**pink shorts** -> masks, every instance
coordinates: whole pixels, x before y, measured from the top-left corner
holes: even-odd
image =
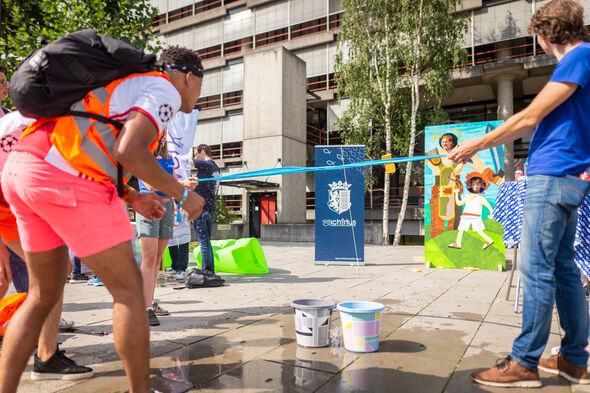
[[[16,217],[23,250],[27,252],[41,252],[54,249],[65,244],[77,256],[81,258],[99,253],[133,238],[133,230],[127,213],[122,202],[118,197],[114,186],[78,177],[65,172],[37,157],[28,153],[12,152],[9,157],[2,172],[2,190]]]

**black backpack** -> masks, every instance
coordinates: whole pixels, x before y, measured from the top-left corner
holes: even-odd
[[[220,276],[213,273],[207,270],[202,270],[197,268],[193,268],[187,272],[185,279],[185,284],[187,288],[212,287],[216,287],[223,286],[225,281]]]
[[[23,115],[34,118],[47,117],[56,117],[71,114],[70,108],[72,104],[84,98],[87,93],[93,89],[104,86],[114,80],[133,73],[144,73],[155,69],[156,55],[145,53],[120,40],[98,34],[92,30],[82,30],[58,39],[34,51],[21,63],[12,76],[9,91],[13,104]],[[104,122],[104,118],[94,117]]]

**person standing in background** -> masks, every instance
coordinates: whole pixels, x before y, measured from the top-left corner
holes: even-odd
[[[210,240],[214,221],[217,191],[218,191],[219,181],[199,182],[194,191],[205,199],[205,205],[201,214],[193,223],[195,232],[199,241],[201,247],[202,263],[202,269],[211,273],[215,273],[213,252]],[[202,144],[197,147],[196,159],[193,160],[194,166],[198,171],[197,177],[200,179],[219,177],[220,173],[219,168],[211,158],[211,147],[205,144]]]

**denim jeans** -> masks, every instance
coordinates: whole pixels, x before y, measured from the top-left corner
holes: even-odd
[[[73,269],[72,274],[74,277],[80,275],[81,275],[82,271],[81,270],[81,259],[75,256],[72,259],[73,265]]]
[[[12,276],[13,283],[15,288],[18,293],[27,292],[28,294],[29,283],[29,279],[27,267],[25,261],[22,259],[15,253],[7,247],[7,249],[10,255],[9,262],[10,267]]]
[[[194,229],[201,247],[202,263],[202,268],[214,272],[214,256],[210,240],[211,240],[211,234],[214,221],[215,210],[208,210],[204,209],[201,215],[197,219],[193,221]]]
[[[171,269],[177,272],[182,271],[186,271],[188,266],[189,250],[189,243],[184,243],[168,247],[172,264]]]
[[[518,270],[524,288],[523,301],[522,331],[514,341],[511,356],[527,368],[536,370],[550,333],[553,307],[556,303],[559,316],[559,322],[565,334],[561,342],[561,352],[563,356],[580,367],[587,367],[588,353],[584,351],[588,337],[588,310],[579,270],[574,263],[574,242],[578,209],[590,189],[590,181],[584,181],[572,176],[555,176],[535,175],[529,177],[524,205],[521,248]]]

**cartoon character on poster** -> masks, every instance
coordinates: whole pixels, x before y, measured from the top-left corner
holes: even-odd
[[[430,266],[459,267],[475,267],[495,270],[505,265],[504,247],[501,241],[503,227],[491,218],[498,187],[503,181],[503,146],[480,152],[464,164],[454,163],[445,157],[426,160],[425,177],[425,260]],[[485,122],[426,127],[425,149],[428,155],[446,154],[462,142],[474,139],[496,128],[501,122]],[[463,195],[465,187],[469,192]]]
[[[463,192],[464,188],[461,183],[459,187],[454,190],[456,204],[460,206],[465,206],[458,228],[458,233],[456,242],[448,245],[449,248],[462,249],[462,239],[463,233],[471,228],[485,240],[482,251],[493,245],[494,241],[484,232],[485,228],[482,218],[482,211],[484,206],[488,209],[490,216],[493,214],[493,209],[488,201],[482,195],[487,187],[487,184],[480,173],[476,172],[472,172],[467,175],[466,187],[469,192],[461,201],[459,194]]]

